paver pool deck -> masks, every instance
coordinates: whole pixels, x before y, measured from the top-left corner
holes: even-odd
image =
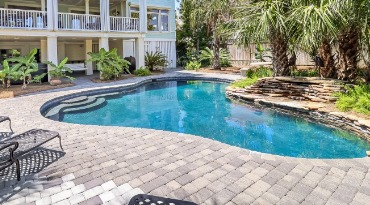
[[[117,127],[108,127],[72,124],[54,121],[44,118],[40,113],[40,108],[46,101],[72,93],[109,86],[118,86],[139,81],[143,79],[165,76],[193,76],[238,79],[236,75],[203,74],[179,71],[156,76],[130,79],[106,84],[93,84],[86,78],[79,78],[76,86],[9,99],[1,99],[0,115],[10,116],[13,123],[13,130],[18,133],[34,128],[48,129],[57,131],[61,134],[64,152],[60,150],[57,142],[50,141],[41,149],[21,160],[22,172],[22,181],[17,183],[14,167],[0,173],[0,204],[126,204],[133,195],[143,193],[172,198],[189,200],[199,204],[231,205],[239,204],[370,204],[370,158],[325,160],[284,157],[260,153],[232,146],[201,137],[165,131],[135,128]],[[1,132],[9,129],[6,123],[0,125]]]

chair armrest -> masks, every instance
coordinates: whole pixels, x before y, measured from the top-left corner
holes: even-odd
[[[3,149],[4,150],[8,148],[10,157],[9,159],[12,161],[16,160],[15,159],[14,155],[14,151],[18,148],[19,144],[18,142],[0,142],[0,153]]]

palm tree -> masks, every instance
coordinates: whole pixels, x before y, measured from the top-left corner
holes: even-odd
[[[370,18],[370,0],[337,0],[337,8],[340,9],[343,14],[346,23],[342,26],[338,37],[339,51],[338,77],[343,80],[347,80],[352,81],[356,79],[357,71],[358,67],[357,66],[359,59],[361,48],[361,39],[367,39],[370,26],[369,24]]]
[[[340,12],[336,9],[334,0],[292,0],[292,11],[289,17],[289,26],[298,43],[302,49],[308,51],[319,50],[319,54],[323,61],[324,67],[321,71],[321,76],[328,78],[332,78],[336,77],[336,73],[334,57],[332,53],[332,45],[339,30],[339,26],[343,21]]]
[[[225,25],[223,31],[227,33],[232,31],[229,36],[233,38],[241,44],[246,44],[268,42],[271,44],[271,49],[274,74],[276,76],[289,75],[288,56],[289,31],[286,24],[289,11],[290,10],[291,2],[286,0],[242,0],[240,4],[235,9],[232,16],[233,19]]]
[[[194,30],[201,27],[205,24],[213,35],[213,46],[214,60],[212,65],[213,69],[221,69],[220,57],[220,46],[221,42],[219,32],[218,34],[217,28],[228,19],[229,9],[232,2],[231,0],[183,0],[189,2],[193,5],[194,10],[192,12],[191,19],[191,23]]]

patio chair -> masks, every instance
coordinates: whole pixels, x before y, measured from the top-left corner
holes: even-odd
[[[55,138],[59,138],[59,144],[61,149],[63,149],[61,142],[61,137],[59,133],[47,130],[37,129],[33,129],[26,132],[4,140],[0,142],[0,171],[10,166],[14,163],[16,163],[16,168],[17,180],[20,181],[20,170],[19,159],[28,153],[36,149]]]
[[[12,133],[13,133],[13,131],[11,125],[11,119],[9,117],[5,116],[0,116],[0,123],[5,121],[9,121],[9,126]]]
[[[166,198],[149,195],[142,194],[138,194],[140,195],[137,195],[132,198],[131,199],[128,205],[163,205],[161,204],[170,205],[168,204],[175,205],[196,205],[195,203],[191,202],[173,199]]]

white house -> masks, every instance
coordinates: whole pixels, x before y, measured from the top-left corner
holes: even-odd
[[[0,61],[9,58],[13,49],[19,50],[23,56],[34,48],[40,49],[36,59],[40,62],[50,61],[58,62],[68,56],[70,63],[83,63],[89,58],[87,52],[96,52],[101,48],[110,49],[117,48],[119,54],[123,57],[132,56],[136,58],[136,68],[144,66],[145,51],[160,51],[166,55],[169,62],[169,67],[176,67],[176,55],[175,0],[0,0]],[[87,63],[87,75],[92,74],[94,69],[92,63]]]

